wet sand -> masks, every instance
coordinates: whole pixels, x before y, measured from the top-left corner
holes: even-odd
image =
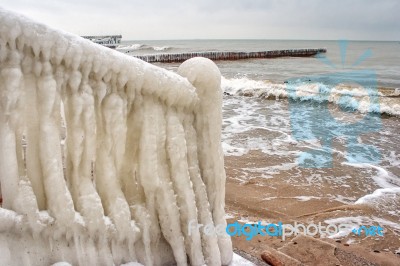
[[[273,224],[278,222],[294,224],[296,222],[305,224],[323,222],[328,219],[343,217],[377,217],[399,224],[398,217],[388,214],[387,210],[383,211],[364,205],[355,205],[351,203],[365,195],[365,191],[373,191],[379,187],[371,182],[365,182],[366,176],[362,169],[343,166],[340,162],[343,158],[334,157],[334,167],[321,170],[295,167],[278,171],[269,178],[265,178],[259,171],[252,171],[252,169],[272,168],[278,165],[293,163],[289,157],[281,158],[266,155],[260,151],[253,150],[243,156],[225,156],[225,166],[227,175],[226,194],[226,211],[229,216],[228,223],[240,220],[244,223],[248,222],[266,221]],[[385,226],[384,237],[370,237],[351,235],[335,239],[321,238],[324,240],[357,255],[365,258],[379,265],[400,265],[400,231]],[[260,259],[263,251],[270,247],[278,249],[288,244],[293,237],[283,241],[279,237],[257,236],[248,242],[243,236],[233,236],[233,247]],[[314,237],[319,239],[319,235]]]

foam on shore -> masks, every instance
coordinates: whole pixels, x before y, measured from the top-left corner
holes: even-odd
[[[222,79],[222,87],[226,95],[253,97],[264,99],[272,99],[274,100],[291,98],[298,101],[308,101],[316,103],[321,103],[326,101],[340,107],[361,112],[361,113],[376,112],[393,116],[400,116],[400,89],[379,88],[373,91],[360,87],[352,87],[344,84],[331,88],[322,83],[308,82],[299,83],[296,87],[296,91],[291,91],[287,84],[283,83],[276,83],[269,81],[253,80],[243,76],[242,78]],[[371,105],[370,96],[379,97],[379,105]]]

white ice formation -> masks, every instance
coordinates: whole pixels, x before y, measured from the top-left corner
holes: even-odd
[[[137,262],[146,265],[161,265],[173,263],[180,265],[227,265],[232,257],[231,238],[214,234],[208,235],[195,228],[188,232],[188,222],[193,220],[200,224],[226,224],[224,217],[225,178],[221,145],[222,100],[219,69],[210,60],[202,58],[191,59],[181,65],[177,74],[173,73],[67,33],[55,30],[0,8],[0,177],[2,204],[0,211],[0,265],[49,265],[63,260],[74,265],[119,265],[124,263]]]

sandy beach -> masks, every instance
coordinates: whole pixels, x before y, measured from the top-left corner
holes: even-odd
[[[339,217],[363,217],[367,220],[374,217],[379,217],[395,223],[397,218],[377,209],[364,205],[357,205],[336,201],[330,195],[344,194],[348,199],[362,197],[362,188],[358,191],[359,184],[363,181],[361,176],[350,169],[340,169],[344,173],[321,171],[327,175],[331,174],[340,175],[345,173],[357,177],[346,181],[352,189],[348,189],[335,185],[334,179],[327,179],[322,182],[314,182],[308,178],[319,171],[297,168],[295,173],[291,170],[281,172],[272,178],[266,179],[257,174],[252,173],[251,169],[262,168],[278,164],[284,164],[285,160],[269,157],[258,151],[252,151],[242,156],[225,156],[225,166],[227,174],[226,199],[226,210],[229,216],[228,222],[238,221],[242,223],[265,221],[269,223],[275,223],[279,221],[292,224],[296,222],[306,224],[312,222],[316,224]],[[348,252],[360,256],[377,265],[398,265],[400,258],[400,230],[388,227],[385,231],[384,237],[370,237],[350,235],[331,239],[317,235],[314,239],[320,239]],[[288,251],[286,246],[286,254],[292,250],[301,258],[306,265],[317,265],[312,260],[312,254],[322,247],[316,242],[311,244],[312,249],[307,249],[307,254],[300,255],[302,248],[292,242],[293,236],[283,241],[278,237],[262,236],[258,235],[248,242],[243,236],[236,236],[232,238],[234,247],[260,259],[262,253],[270,248],[281,249],[285,246],[292,244],[292,248]],[[243,174],[244,169],[249,169],[247,181],[238,180],[237,176]],[[297,177],[294,185],[292,175],[298,176],[300,170],[301,179]],[[321,265],[337,265],[334,260],[330,259],[330,264],[318,264]],[[394,208],[400,204],[397,199]],[[342,261],[340,265],[350,265]]]

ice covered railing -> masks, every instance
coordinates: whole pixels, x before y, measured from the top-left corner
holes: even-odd
[[[67,33],[55,30],[4,10],[0,9],[0,174],[2,204],[0,211],[0,265],[49,265],[58,261],[66,261],[74,265],[110,265],[136,261],[146,265],[159,265],[175,262],[179,265],[218,265],[230,263],[232,252],[230,237],[206,235],[195,227],[188,230],[189,222],[214,225],[226,224],[224,217],[225,178],[221,145],[221,103],[220,74],[218,68],[208,59],[196,58],[182,64],[177,74],[173,73]]]

